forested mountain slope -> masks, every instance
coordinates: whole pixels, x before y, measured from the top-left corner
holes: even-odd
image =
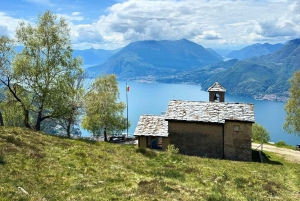
[[[216,63],[222,60],[220,57],[212,53],[201,46],[185,39],[174,41],[140,41],[131,43],[107,60],[104,64],[95,66],[88,68],[88,73],[95,75],[106,73],[114,73],[121,79],[137,79],[138,77],[157,76],[164,76],[171,75],[178,72],[187,71],[202,67],[211,64]]]

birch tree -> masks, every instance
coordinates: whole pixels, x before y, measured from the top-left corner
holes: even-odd
[[[290,98],[288,102],[286,103],[285,108],[286,115],[285,122],[283,127],[286,132],[290,134],[294,134],[300,136],[300,71],[296,71],[290,81],[291,86],[290,89]]]
[[[36,25],[28,24],[24,22],[20,23],[16,31],[16,37],[17,43],[21,44],[24,48],[15,58],[13,64],[13,76],[16,80],[12,85],[9,81],[5,84],[15,98],[21,105],[24,111],[24,120],[25,126],[40,131],[43,120],[50,118],[58,119],[64,115],[68,110],[65,106],[70,97],[77,93],[76,89],[69,85],[82,73],[81,67],[82,63],[80,58],[73,58],[68,26],[64,18],[58,20],[56,15],[47,10],[43,15],[39,15]],[[29,114],[35,121],[30,122]]]
[[[5,36],[1,36],[0,39],[0,80],[1,92],[2,92],[1,96],[0,115],[0,125],[3,126],[4,124],[3,116],[3,112],[5,108],[5,89],[3,89],[3,86],[11,86],[11,83],[14,82],[12,70],[11,65],[12,67],[12,60],[14,56],[14,49],[13,40],[12,40]]]
[[[85,113],[82,119],[82,127],[87,130],[93,133],[93,135],[104,135],[104,140],[107,141],[107,133],[110,132],[110,133],[119,132],[127,128],[126,119],[123,114],[126,107],[125,103],[121,101],[120,102],[118,86],[115,75],[104,75],[104,76],[96,78],[94,82],[90,91],[86,94],[85,101]]]

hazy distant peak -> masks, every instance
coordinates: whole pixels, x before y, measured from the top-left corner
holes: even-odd
[[[296,38],[298,39],[291,40],[289,43],[295,44],[299,45],[300,43],[300,38]]]
[[[229,58],[234,58],[242,60],[245,59],[269,54],[279,49],[284,45],[279,43],[275,44],[263,43],[265,44],[257,43],[245,47],[239,50],[235,50],[230,52],[227,56]]]

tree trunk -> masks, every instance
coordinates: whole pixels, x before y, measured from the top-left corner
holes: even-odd
[[[3,118],[2,113],[0,110],[0,126],[4,126]]]
[[[25,127],[30,129],[33,127],[30,126],[29,115],[29,111],[25,109],[24,108],[23,106],[24,118],[24,123]]]
[[[104,141],[109,141],[107,140],[106,127],[104,127],[104,128]]]
[[[10,92],[19,103],[20,103],[23,110],[24,116],[24,126],[27,128],[32,129],[31,125],[30,127],[29,111],[25,106],[23,101],[18,97],[16,91],[17,87],[18,86],[14,84],[12,87],[10,83],[11,79],[11,78],[8,77],[8,79],[7,83],[1,80],[2,83],[7,86]]]
[[[36,122],[35,129],[36,131],[40,131],[41,127],[42,117],[42,112],[40,111],[42,111],[41,109],[38,113],[37,121]]]
[[[69,118],[67,126],[67,137],[70,138],[71,138],[71,132],[70,134],[71,126],[71,122]]]

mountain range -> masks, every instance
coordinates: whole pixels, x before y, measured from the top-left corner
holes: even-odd
[[[222,57],[216,53],[213,53],[200,45],[184,39],[180,40],[172,41],[163,40],[165,41],[140,41],[131,43],[115,54],[102,64],[91,67],[86,70],[93,75],[99,75],[105,73],[113,73],[117,75],[119,79],[143,79],[146,77],[151,78],[159,76],[167,76],[203,67],[210,64],[222,61]]]
[[[207,68],[206,72],[211,74],[201,80],[201,82],[203,89],[207,89],[213,82],[218,81],[232,94],[239,94],[254,97],[257,99],[273,100],[282,101],[286,101],[288,97],[288,91],[290,86],[288,81],[292,76],[294,72],[300,69],[300,39],[295,39],[283,46],[278,50],[270,54],[251,58],[244,60],[231,60],[222,63],[232,63],[229,65],[219,65],[218,71],[213,71],[213,66]],[[183,76],[184,77],[189,75],[194,77],[194,79],[189,77],[190,80],[196,80],[197,77],[203,76],[203,72],[197,71],[190,72]]]
[[[279,49],[284,45],[279,43],[277,44],[272,44],[266,43],[262,44],[258,43],[248,46],[247,46],[239,50],[235,50],[226,55],[227,58],[233,58],[241,60],[253,57],[255,57],[269,54]]]
[[[296,39],[284,44],[277,44],[273,45],[267,44],[255,44],[244,48],[239,51],[232,52],[227,55],[239,55],[247,59],[233,59],[224,61],[222,57],[213,50],[184,39],[175,41],[140,41],[131,43],[114,54],[101,64],[87,68],[87,72],[92,76],[113,73],[121,80],[130,80],[156,82],[177,83],[187,83],[200,84],[204,90],[205,90],[215,82],[218,81],[226,88],[229,93],[249,96],[261,99],[284,101],[288,98],[289,83],[288,81],[294,72],[300,68],[300,39]]]

